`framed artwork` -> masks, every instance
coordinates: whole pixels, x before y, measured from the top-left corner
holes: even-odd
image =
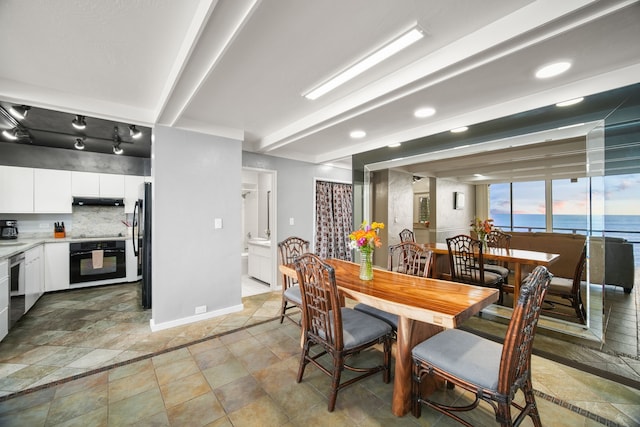
[[[464,209],[465,200],[465,196],[464,193],[460,192],[454,192],[454,209],[456,210],[460,210]]]

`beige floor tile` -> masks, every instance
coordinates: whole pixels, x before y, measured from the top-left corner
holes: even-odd
[[[154,387],[153,389],[119,401],[109,405],[108,422],[110,426],[117,426],[131,424],[147,419],[161,412],[166,417],[164,402],[162,396],[158,387]]]
[[[166,406],[168,408],[178,405],[203,394],[210,392],[211,388],[200,371],[191,375],[179,378],[179,379],[160,385],[160,389]]]
[[[225,412],[213,393],[209,392],[172,407],[167,410],[168,417],[172,426],[185,426],[185,427],[206,425],[226,416]]]

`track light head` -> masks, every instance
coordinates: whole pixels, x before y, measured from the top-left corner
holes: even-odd
[[[2,130],[4,131],[1,133],[7,138],[13,141],[18,139],[18,129],[16,126],[15,128]]]
[[[78,130],[82,130],[86,128],[86,125],[85,116],[80,115],[76,115],[75,119],[72,121],[72,125]]]
[[[124,150],[120,147],[120,143],[115,143],[113,147],[113,153],[117,155],[119,155],[123,154]]]
[[[15,117],[19,119],[25,119],[27,115],[27,114],[31,107],[29,106],[24,105],[18,106],[12,105],[9,110],[11,114]]]
[[[85,149],[85,145],[83,139],[81,138],[76,138],[76,143],[75,141],[74,147],[79,150],[83,150]]]
[[[136,128],[136,125],[130,125],[129,127],[130,135],[132,138],[137,139],[141,137],[142,135],[142,131]]]

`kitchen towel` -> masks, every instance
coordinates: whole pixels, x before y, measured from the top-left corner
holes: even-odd
[[[99,269],[103,268],[103,264],[104,250],[93,250],[92,253],[92,265],[94,269]]]

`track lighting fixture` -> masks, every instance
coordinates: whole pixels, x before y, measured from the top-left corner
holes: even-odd
[[[85,146],[84,142],[82,138],[76,138],[76,143],[75,141],[74,147],[79,150],[84,150]]]
[[[26,118],[27,114],[31,107],[29,106],[24,105],[18,106],[12,105],[9,110],[11,114],[15,117],[19,119],[22,119]]]
[[[7,138],[11,140],[17,140],[18,138],[18,129],[16,126],[15,128],[2,130],[4,131],[1,133]]]
[[[119,155],[123,154],[124,150],[120,147],[121,141],[121,139],[119,133],[119,129],[116,125],[114,128],[113,139],[114,142],[113,149],[114,154]]]
[[[130,125],[129,127],[130,135],[132,138],[137,139],[141,137],[143,132],[136,128],[136,125]]]
[[[86,128],[86,125],[85,116],[80,115],[76,115],[75,119],[72,121],[72,125],[77,129],[82,130]]]

